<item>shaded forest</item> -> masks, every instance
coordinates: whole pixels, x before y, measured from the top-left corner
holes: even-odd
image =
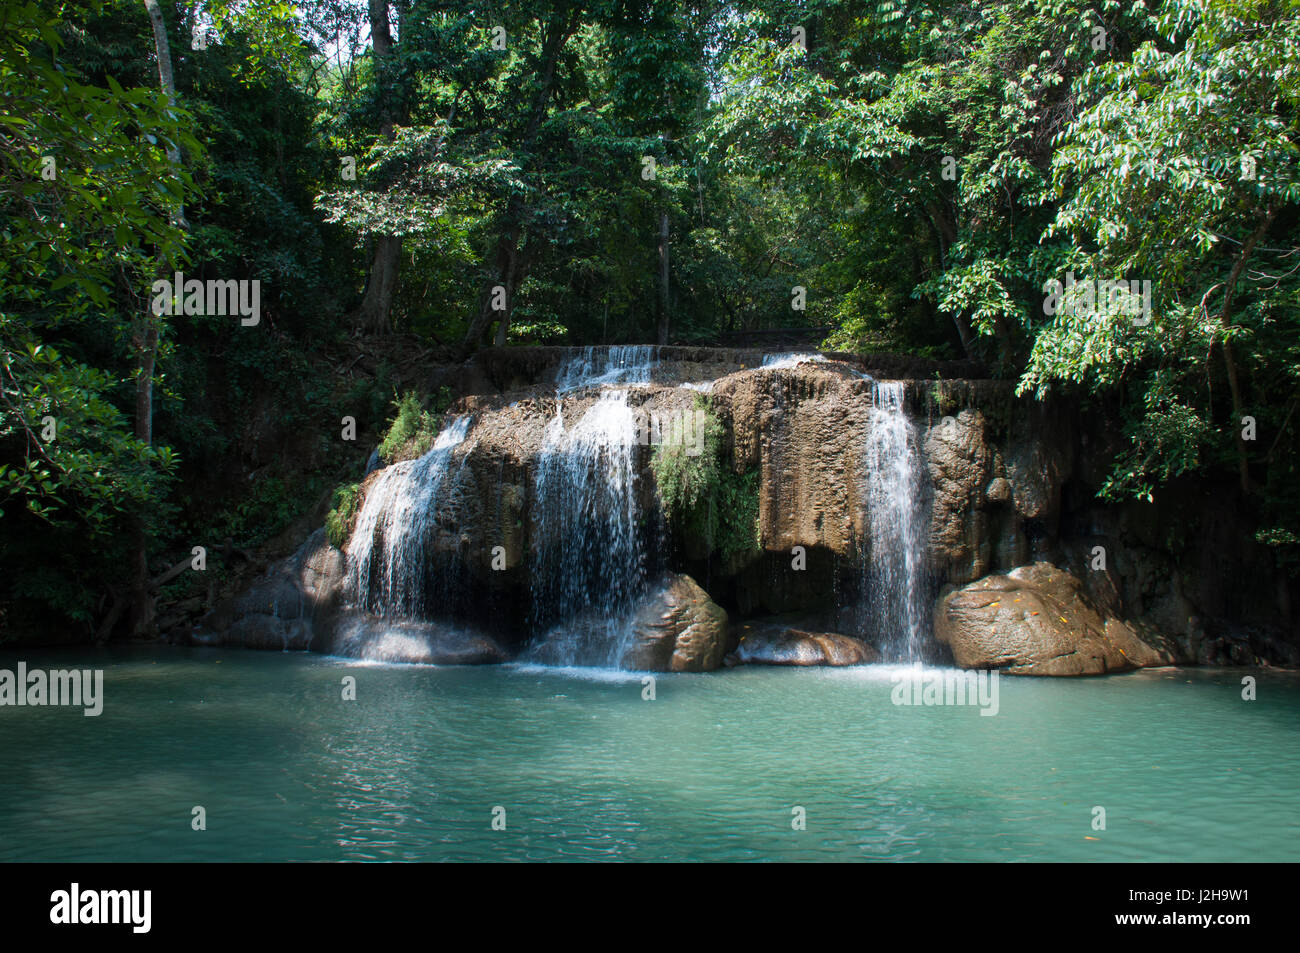
[[[1300,562],[1296,408],[1300,405],[1300,116],[1300,1],[1276,0],[861,2],[535,2],[94,0],[5,4],[0,28],[0,636],[91,640],[153,635],[172,614],[211,605],[218,579],[322,519],[337,485],[354,482],[395,414],[427,364],[460,362],[485,346],[627,343],[718,345],[775,329],[797,329],[822,349],[976,360],[1029,395],[1062,395],[1114,421],[1116,452],[1098,487],[1103,498],[1153,500],[1176,482],[1203,481],[1241,493],[1241,532],[1271,547],[1280,566]],[[186,304],[175,277],[257,290],[255,314]],[[202,545],[208,575],[187,572]]]

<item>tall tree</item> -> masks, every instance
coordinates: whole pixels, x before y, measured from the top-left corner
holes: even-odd
[[[151,446],[153,441],[153,391],[158,351],[162,330],[162,316],[154,312],[151,299],[145,307],[136,309],[132,342],[138,353],[135,417],[135,435],[144,446]],[[154,605],[148,562],[150,539],[146,524],[140,519],[134,530],[133,572],[130,605],[130,629],[134,635],[145,635],[152,630],[154,619]],[[143,0],[153,31],[158,71],[159,85],[172,109],[177,105],[176,86],[166,26],[158,0]],[[166,156],[174,177],[180,178],[181,154],[177,143],[168,141],[165,146]],[[182,230],[187,227],[182,203],[176,202],[172,212],[172,224]],[[165,279],[173,264],[160,254],[157,274]],[[176,288],[173,293],[180,295],[182,289]]]
[[[392,234],[379,234],[374,239],[374,247],[366,290],[357,315],[358,326],[367,333],[382,334],[391,331],[391,310],[397,286],[403,238]],[[380,136],[391,142],[394,138],[395,110],[392,103],[393,43],[390,19],[390,0],[369,0],[368,8],[380,112]]]
[[[464,348],[478,346],[494,318],[498,321],[496,343],[501,346],[505,344],[510,321],[510,310],[519,286],[528,270],[531,247],[526,246],[521,254],[520,243],[524,227],[525,201],[518,192],[512,192],[499,223],[490,275],[480,299],[481,304],[465,335]],[[535,86],[526,124],[517,145],[521,168],[526,170],[551,98],[561,51],[580,21],[580,10],[563,0],[556,4],[543,30],[541,51],[531,80]],[[504,290],[504,310],[496,309],[501,297],[497,287]]]

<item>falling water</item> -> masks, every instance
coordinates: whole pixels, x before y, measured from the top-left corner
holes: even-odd
[[[587,347],[576,357],[568,361],[560,367],[556,377],[557,391],[562,394],[580,388],[622,383],[644,383],[649,381],[651,371],[657,360],[657,348],[649,345],[630,345],[632,346]]]
[[[904,410],[904,382],[880,381],[872,383],[872,404],[865,456],[866,494],[870,539],[865,576],[870,635],[874,635],[885,656],[909,661],[920,659],[923,621],[922,563],[924,542],[919,455],[915,430]]]
[[[417,619],[428,618],[438,607],[430,555],[437,522],[440,490],[452,468],[454,451],[464,440],[471,420],[461,416],[444,425],[432,448],[419,459],[397,463],[382,470],[368,491],[346,550],[348,569],[348,590],[355,605],[378,616]]]
[[[765,369],[791,369],[803,363],[824,363],[828,360],[817,352],[787,352],[785,353],[773,353],[765,355],[761,366]]]
[[[654,347],[611,347],[603,356],[588,348],[557,374],[557,410],[544,438],[535,469],[532,509],[536,527],[532,578],[533,622],[543,633],[534,650],[535,658],[554,664],[617,666],[628,641],[631,611],[646,585],[649,556],[637,498],[637,422],[625,387],[607,386],[647,382],[655,360]],[[565,426],[563,394],[568,391],[603,385],[601,394],[574,426]]]

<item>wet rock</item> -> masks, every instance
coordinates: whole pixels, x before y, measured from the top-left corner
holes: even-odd
[[[690,576],[679,574],[666,577],[650,590],[633,619],[630,644],[621,661],[621,668],[648,671],[698,672],[712,670],[721,666],[725,652],[727,633],[727,615]]]
[[[293,651],[306,651],[311,643],[311,629],[309,624],[301,618],[286,619],[259,613],[251,613],[239,619],[224,633],[221,644],[257,649]]]
[[[1011,484],[1008,480],[1002,477],[996,477],[989,484],[986,490],[986,498],[991,502],[1009,502],[1012,498]]]
[[[1076,675],[1099,674],[1182,661],[1170,644],[1155,646],[1140,638],[1126,622],[1100,611],[1075,576],[1042,562],[989,576],[940,598],[935,615],[935,638],[950,647],[957,666],[964,668],[995,668],[1010,674],[1037,675]]]
[[[313,645],[314,650],[345,657],[387,662],[447,665],[472,665],[501,663],[509,660],[510,654],[492,636],[464,625],[416,622],[380,618],[364,612],[350,610],[340,614],[333,627],[331,640],[326,644],[319,641]]]
[[[1197,482],[1164,489],[1157,502],[1102,503],[1095,496],[1118,448],[1071,403],[1016,398],[1010,381],[944,379],[906,359],[847,355],[781,368],[762,367],[762,352],[738,349],[662,348],[650,381],[628,387],[627,402],[639,420],[692,412],[699,393],[678,384],[712,380],[709,402],[723,429],[723,446],[734,474],[758,473],[759,546],[724,559],[713,542],[680,525],[658,535],[660,510],[649,445],[636,447],[633,488],[647,543],[647,565],[670,565],[704,582],[712,598],[742,615],[843,610],[863,598],[864,541],[870,538],[864,453],[871,413],[871,380],[905,379],[906,407],[921,444],[926,585],[962,585],[1044,560],[1068,568],[1085,587],[1081,596],[1099,621],[1079,627],[1046,624],[1046,607],[1015,625],[1019,648],[996,645],[993,636],[963,630],[1006,623],[997,613],[954,594],[948,632],[973,659],[999,659],[1009,667],[1107,672],[1130,663],[1106,639],[1140,656],[1121,631],[1165,655],[1216,663],[1297,664],[1300,654],[1293,603],[1300,591],[1275,565],[1274,552],[1240,533],[1240,502],[1228,488]],[[535,487],[548,431],[559,419],[572,428],[600,399],[597,388],[574,388],[557,401],[556,372],[575,352],[569,348],[507,348],[481,352],[477,360],[453,367],[459,399],[450,413],[469,415],[474,422],[436,499],[427,534],[424,588],[439,595],[433,616],[466,620],[509,648],[519,648],[533,623],[540,571],[569,572],[566,561],[537,557],[572,534],[548,515]],[[239,598],[218,605],[191,639],[278,647],[299,642],[288,626],[297,619],[329,641],[337,605],[343,557],[318,535]],[[639,667],[705,666],[713,648],[694,649],[694,631],[686,623],[681,636],[646,625],[634,651]],[[800,631],[862,631],[855,626],[805,616]],[[1073,597],[1050,587],[1032,598],[1073,606]],[[785,649],[773,635],[770,654],[813,652],[808,642]],[[606,501],[591,500],[589,518],[599,524]],[[1107,554],[1104,570],[1091,566],[1098,546]],[[1234,638],[1247,628],[1276,635]],[[618,655],[604,629],[598,644]],[[381,478],[372,471],[362,492]]]
[[[813,632],[773,625],[745,626],[734,654],[735,662],[742,664],[813,666],[819,665],[836,666],[868,664],[879,660],[879,653],[867,643],[852,637],[835,633]]]
[[[745,369],[719,381],[713,390],[724,423],[732,432],[733,466],[736,471],[759,470],[759,534],[767,551],[788,553],[796,545],[844,556],[850,555],[864,532],[862,495],[863,461],[870,396],[864,381],[843,365],[812,363],[784,369]]]

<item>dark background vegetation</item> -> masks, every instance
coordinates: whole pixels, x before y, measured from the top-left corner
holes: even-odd
[[[430,363],[462,360],[483,344],[723,343],[766,328],[830,328],[823,347],[977,359],[1033,396],[1059,393],[1111,415],[1121,448],[1099,493],[1151,500],[1174,480],[1230,481],[1241,495],[1240,527],[1291,567],[1300,553],[1295,411],[1300,402],[1297,104],[1300,100],[1300,5],[1294,2],[823,2],[429,2],[425,0],[176,3],[165,0],[5,3],[0,32],[0,636],[84,639],[150,635],[173,616],[211,603],[216,582],[322,520],[334,486],[354,482],[400,396]],[[230,316],[154,316],[148,307],[150,282],[179,268],[187,277],[260,280],[262,319],[254,328]],[[1153,322],[1093,311],[1044,314],[1044,281],[1077,277],[1152,281]],[[208,547],[209,574],[175,572],[196,544]],[[342,416],[356,417],[358,441],[340,440]],[[795,287],[806,289],[806,309],[791,308]]]

